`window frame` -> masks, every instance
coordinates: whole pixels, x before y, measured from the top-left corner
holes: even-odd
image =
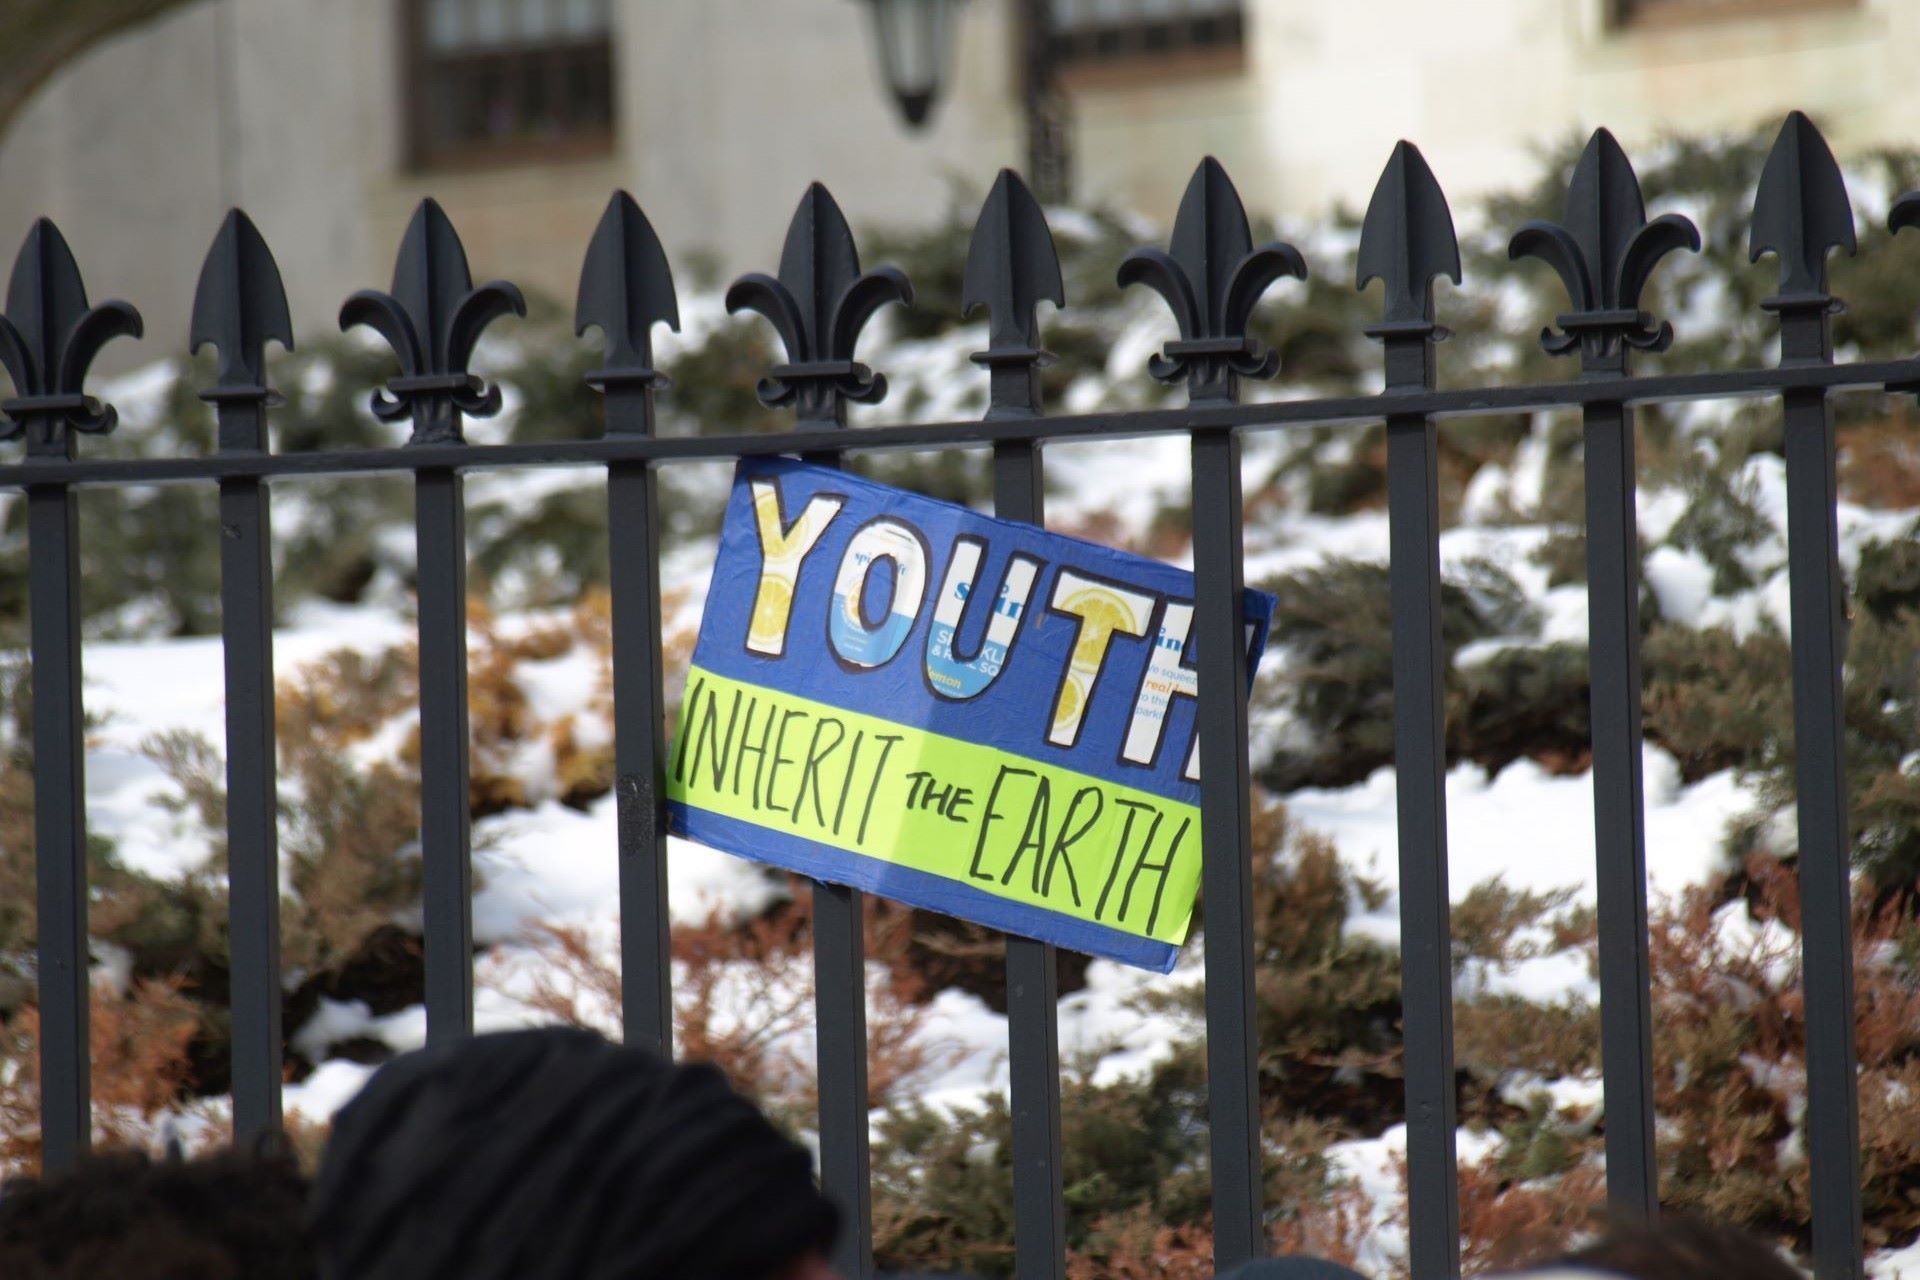
[[[1606,0],[1605,17],[1608,31],[1619,35],[1707,28],[1724,23],[1798,18],[1859,11],[1864,7],[1861,0],[1739,0],[1734,4],[1724,0]]]
[[[615,41],[611,27],[596,39],[539,45],[509,45],[495,51],[435,55],[431,50],[427,32],[429,0],[401,0],[402,165],[410,173],[446,172],[560,163],[604,157],[614,151],[618,133],[619,89],[614,59]],[[433,132],[431,92],[437,70],[446,64],[466,60],[474,62],[555,59],[594,51],[604,44],[607,58],[607,121],[604,128],[582,129],[545,137],[523,135],[463,140],[437,139]]]
[[[1062,27],[1049,3],[1047,37],[1051,62],[1071,77],[1100,77],[1109,72],[1152,74],[1232,70],[1243,67],[1247,20],[1245,0],[1240,0],[1232,10],[1198,15],[1146,16],[1075,28]]]

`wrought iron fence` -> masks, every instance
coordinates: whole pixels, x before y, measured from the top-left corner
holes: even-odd
[[[1207,1059],[1215,1261],[1223,1268],[1264,1251],[1252,920],[1240,462],[1245,432],[1384,423],[1387,431],[1410,1252],[1415,1277],[1450,1277],[1459,1267],[1435,424],[1478,415],[1578,408],[1584,420],[1592,730],[1608,1206],[1627,1218],[1654,1214],[1657,1197],[1645,876],[1633,408],[1704,398],[1779,397],[1785,417],[1814,1256],[1822,1280],[1862,1274],[1847,821],[1840,694],[1844,637],[1837,546],[1832,392],[1920,390],[1920,359],[1834,364],[1826,258],[1856,243],[1841,171],[1814,126],[1796,112],[1767,160],[1755,198],[1751,253],[1778,258],[1779,363],[1685,375],[1631,376],[1630,353],[1663,349],[1673,332],[1641,307],[1642,287],[1665,254],[1700,247],[1694,226],[1675,214],[1647,221],[1636,175],[1611,135],[1596,132],[1571,175],[1563,223],[1530,223],[1511,238],[1510,256],[1544,260],[1563,280],[1571,304],[1540,336],[1547,351],[1579,360],[1576,380],[1436,390],[1435,277],[1461,278],[1446,198],[1415,147],[1398,145],[1363,221],[1356,287],[1383,282],[1381,393],[1241,405],[1239,382],[1276,376],[1278,358],[1247,333],[1251,310],[1271,284],[1308,269],[1291,245],[1254,246],[1240,198],[1216,161],[1203,161],[1185,192],[1168,250],[1142,247],[1119,264],[1119,281],[1157,290],[1179,325],[1148,371],[1189,391],[1186,407],[1048,416],[1041,408],[1039,302],[1066,302],[1043,210],[1011,171],[994,185],[972,234],[962,301],[989,316],[984,420],[846,430],[846,404],[881,400],[886,379],[854,358],[859,333],[880,306],[912,298],[907,277],[887,267],[862,275],[850,229],[825,188],[810,187],[792,220],[776,276],[749,274],[732,285],[727,305],[764,314],[787,349],[759,386],[762,401],[797,413],[788,433],[664,437],[654,434],[653,325],[678,325],[675,290],[662,247],[631,197],[615,195],[586,252],[575,323],[602,334],[606,432],[595,440],[469,446],[461,423],[499,408],[500,393],[467,366],[483,328],[525,304],[510,283],[472,285],[462,242],[437,204],[423,202],[404,236],[390,293],[355,292],[339,321],[376,330],[401,366],[372,401],[376,416],[413,425],[407,446],[277,454],[269,449],[265,344],[292,345],[293,326],[268,245],[242,212],[230,213],[207,256],[193,309],[191,347],[216,347],[217,452],[199,457],[92,461],[76,448],[79,436],[113,429],[115,411],[83,391],[89,365],[108,338],[140,334],[139,313],[122,301],[89,308],[74,258],[51,222],[35,224],[15,265],[0,326],[0,358],[14,382],[3,438],[25,437],[25,458],[0,465],[0,489],[24,492],[28,509],[44,1148],[50,1168],[71,1165],[89,1142],[87,903],[76,490],[84,486],[217,485],[221,508],[235,1129],[243,1137],[279,1124],[282,1048],[268,481],[281,477],[410,473],[416,486],[426,1009],[430,1042],[468,1035],[473,1015],[463,472],[485,468],[604,465],[610,535],[624,1034],[664,1050],[670,1037],[657,467],[783,452],[831,462],[854,450],[991,448],[995,508],[1010,519],[1042,521],[1042,444],[1179,434],[1190,438],[1203,809]],[[850,1277],[871,1273],[862,896],[843,887],[814,886],[821,1175],[851,1220],[839,1263]],[[1007,939],[1016,1267],[1022,1278],[1062,1276],[1065,1250],[1055,956],[1042,943]],[[1920,192],[1893,205],[1892,228],[1920,222]]]

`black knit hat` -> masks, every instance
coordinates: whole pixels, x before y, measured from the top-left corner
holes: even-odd
[[[838,1217],[813,1182],[809,1153],[780,1133],[711,1066],[675,1066],[638,1048],[615,1046],[594,1033],[565,1027],[489,1035],[401,1056],[385,1066],[337,1116],[315,1188],[312,1219],[325,1280],[765,1280],[832,1241]]]

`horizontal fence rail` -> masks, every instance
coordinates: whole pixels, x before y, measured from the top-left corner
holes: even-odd
[[[619,462],[692,463],[784,454],[985,448],[1005,442],[1060,443],[1100,439],[1125,440],[1224,428],[1249,430],[1372,425],[1403,415],[1441,420],[1543,412],[1608,402],[1634,406],[1706,400],[1757,399],[1802,390],[1830,393],[1920,390],[1920,357],[1894,360],[1636,377],[1615,387],[1577,382],[1392,393],[1116,412],[1050,415],[1032,420],[1004,419],[868,426],[846,431],[802,427],[792,432],[590,439],[462,446],[420,446],[401,454],[391,449],[320,450],[253,457],[213,455],[177,458],[51,460],[0,466],[0,488],[22,489],[44,483],[89,487],[199,483],[233,477],[319,478],[448,467],[464,470],[608,464]]]
[[[845,219],[824,187],[809,187],[793,217],[776,275],[743,275],[726,304],[765,316],[786,348],[759,388],[768,407],[792,407],[797,425],[783,434],[659,436],[651,329],[679,322],[667,256],[636,202],[616,193],[590,243],[580,281],[575,328],[599,331],[604,363],[585,380],[604,397],[606,433],[596,440],[469,446],[462,423],[498,411],[501,392],[467,367],[485,327],[526,307],[511,283],[473,284],[458,233],[436,203],[424,201],[403,237],[390,291],[353,293],[339,323],[374,329],[400,366],[370,405],[380,419],[411,424],[405,447],[272,453],[265,345],[294,340],[278,270],[259,231],[237,210],[219,230],[200,278],[190,339],[217,350],[217,451],[200,457],[118,460],[83,457],[77,438],[113,429],[115,412],[83,391],[88,368],[105,341],[141,331],[127,303],[89,306],[74,259],[51,222],[36,222],[16,263],[0,326],[0,358],[13,382],[0,439],[25,438],[25,457],[0,466],[0,488],[24,492],[28,506],[43,1134],[48,1168],[69,1168],[89,1145],[87,937],[77,489],[187,483],[218,488],[226,671],[235,1128],[242,1137],[279,1128],[281,1059],[269,480],[391,472],[414,477],[418,559],[426,1012],[433,1043],[471,1034],[473,998],[463,472],[549,466],[604,467],[610,539],[616,780],[625,1035],[671,1050],[657,466],[782,453],[833,463],[852,450],[991,448],[996,509],[1007,518],[1043,523],[1043,445],[1180,434],[1190,439],[1201,729],[1209,1146],[1216,1263],[1223,1268],[1267,1251],[1255,966],[1242,577],[1241,440],[1249,430],[1384,424],[1386,429],[1411,1272],[1419,1278],[1457,1276],[1460,1264],[1440,606],[1437,423],[1469,416],[1577,409],[1583,416],[1606,1157],[1609,1207],[1629,1219],[1657,1213],[1635,537],[1634,407],[1692,400],[1779,398],[1786,426],[1796,767],[1806,995],[1814,1257],[1821,1280],[1862,1275],[1847,815],[1840,675],[1845,646],[1836,520],[1833,395],[1920,391],[1920,359],[1835,363],[1826,260],[1855,246],[1852,212],[1837,165],[1813,125],[1796,112],[1782,130],[1756,192],[1751,254],[1777,258],[1782,360],[1774,367],[1636,376],[1628,360],[1673,338],[1639,298],[1661,258],[1700,247],[1686,218],[1647,218],[1633,167],[1608,133],[1596,133],[1571,174],[1562,221],[1521,227],[1509,252],[1553,267],[1570,304],[1540,336],[1547,352],[1579,360],[1576,380],[1437,390],[1435,278],[1461,279],[1454,227],[1437,180],[1409,143],[1395,148],[1363,221],[1356,287],[1382,282],[1380,394],[1242,401],[1243,385],[1275,378],[1279,360],[1247,332],[1255,303],[1310,264],[1289,244],[1253,245],[1241,199],[1216,161],[1201,163],[1183,197],[1168,248],[1139,248],[1119,265],[1119,282],[1157,291],[1179,329],[1147,371],[1188,391],[1180,408],[1047,415],[1041,403],[1039,302],[1068,303],[1044,214],[1017,176],[1003,172],[983,206],[966,261],[963,304],[987,314],[989,411],[981,420],[847,429],[847,405],[881,401],[887,381],[854,357],[859,335],[880,307],[912,300],[909,281],[892,267],[863,272]],[[863,905],[858,892],[819,884],[814,899],[822,1179],[853,1225],[835,1262],[851,1277],[871,1275]],[[1007,956],[1016,1260],[1021,1277],[1063,1276],[1066,1245],[1055,953],[1010,937]],[[1894,204],[1891,228],[1920,222],[1919,193]]]

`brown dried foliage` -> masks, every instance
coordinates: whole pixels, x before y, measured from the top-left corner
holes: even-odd
[[[1211,1223],[1171,1226],[1158,1222],[1149,1205],[1097,1221],[1085,1248],[1069,1252],[1067,1280],[1210,1280],[1214,1274]]]
[[[340,650],[283,678],[276,696],[282,771],[299,794],[283,844],[297,895],[282,914],[287,963],[311,969],[341,964],[399,908],[418,899],[418,866],[397,854],[417,837],[419,795],[418,676],[416,647],[404,644],[371,654]],[[471,743],[470,807],[478,815],[530,804],[531,798],[518,763],[521,752],[543,739],[551,750],[560,800],[582,806],[611,790],[612,778],[609,599],[598,591],[587,594],[567,618],[507,635],[478,601],[470,603],[469,708]],[[548,722],[537,716],[520,676],[522,664],[561,658],[583,644],[601,671],[597,690],[584,713],[601,721],[589,732],[572,713]],[[366,746],[398,721],[407,725],[390,758],[366,758]]]
[[[138,980],[124,996],[96,986],[91,998],[90,1037],[92,1112],[97,1146],[150,1148],[159,1116],[174,1110],[190,1073],[188,1047],[200,1020],[195,1006],[176,983]],[[34,1170],[40,1160],[39,1020],[36,1008],[26,1007],[0,1030],[0,1172]]]
[[[1841,499],[1880,510],[1911,510],[1920,506],[1920,448],[1916,448],[1914,427],[1906,401],[1900,397],[1889,398],[1887,416],[1875,420],[1843,425],[1838,432],[1838,488]]]
[[[1192,1223],[1168,1225],[1149,1204],[1096,1219],[1083,1246],[1068,1252],[1067,1280],[1211,1280],[1214,1275],[1211,1216]],[[1371,1202],[1357,1184],[1344,1181],[1322,1186],[1309,1197],[1282,1205],[1283,1215],[1269,1230],[1268,1249],[1273,1256],[1310,1255],[1352,1267],[1369,1226]]]
[[[1697,887],[1651,913],[1650,950],[1662,1205],[1744,1228],[1783,1246],[1805,1249],[1810,1239],[1810,1192],[1804,1138],[1806,1024],[1800,977],[1799,894],[1793,867],[1758,855],[1725,888]],[[1517,1116],[1492,1085],[1513,1070],[1553,1076],[1591,1075],[1599,1069],[1594,1009],[1578,1002],[1550,1010],[1518,1000],[1480,998],[1456,1008],[1457,1060],[1483,1084],[1463,1102],[1463,1115],[1502,1126],[1508,1141],[1492,1159],[1462,1169],[1462,1224],[1469,1270],[1493,1268],[1570,1246],[1575,1235],[1596,1225],[1601,1201],[1598,1136],[1557,1125],[1551,1116]],[[1920,1114],[1910,1100],[1920,1092],[1920,933],[1898,899],[1876,906],[1862,894],[1853,921],[1863,1203],[1869,1248],[1903,1245],[1920,1233]],[[1782,928],[1728,929],[1718,917],[1726,910],[1748,913],[1753,921]]]
[[[1757,920],[1784,924],[1784,936],[1761,934],[1750,944],[1729,943],[1711,923],[1720,903],[1704,889],[1691,892],[1653,922],[1651,955],[1656,1013],[1656,1085],[1658,1106],[1674,1137],[1662,1142],[1662,1202],[1804,1247],[1809,1225],[1809,1178],[1794,1100],[1805,1092],[1806,1027],[1799,964],[1799,892],[1794,870],[1776,861],[1756,857],[1747,863],[1744,881],[1747,908]],[[1877,908],[1864,899],[1856,904],[1853,927],[1864,1203],[1870,1247],[1911,1240],[1919,1230],[1920,1113],[1902,1099],[1920,1078],[1920,988],[1914,968],[1914,926],[1894,902]]]
[[[1275,1255],[1307,1254],[1350,1266],[1354,1265],[1371,1226],[1372,1201],[1356,1182],[1341,1180],[1323,1185],[1314,1193],[1281,1206],[1283,1213],[1270,1230],[1270,1248]]]
[[[795,1118],[810,1113],[815,1103],[814,1064],[793,1049],[792,1042],[814,1023],[814,1002],[810,896],[802,892],[763,917],[733,925],[715,915],[701,925],[673,930],[675,1054],[684,1060],[712,1062],[746,1093]],[[887,973],[869,992],[868,1043],[869,1107],[883,1106],[915,1079],[951,1060],[948,1048],[924,1038],[924,993],[908,966],[897,962],[908,944],[910,913],[890,903],[870,901],[865,924],[867,958]],[[605,955],[582,928],[542,923],[529,934],[543,972],[525,1003],[549,1020],[614,1032],[607,1014],[622,1007],[618,958]]]
[[[1590,1165],[1583,1165],[1552,1181],[1518,1182],[1499,1172],[1496,1159],[1461,1166],[1459,1173],[1459,1200],[1462,1236],[1462,1270],[1467,1276],[1515,1268],[1532,1260],[1564,1251],[1579,1235],[1590,1232],[1599,1224],[1605,1201],[1604,1174]]]

